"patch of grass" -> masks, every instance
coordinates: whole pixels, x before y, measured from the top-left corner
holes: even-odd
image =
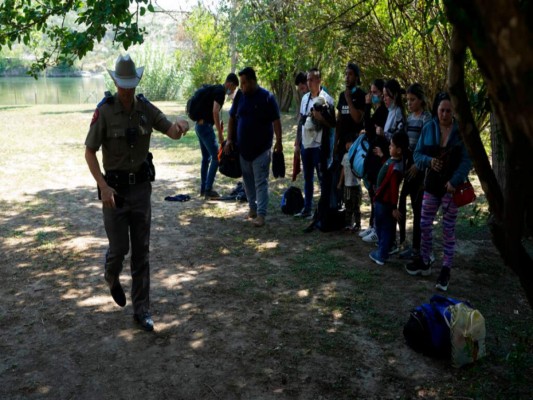
[[[327,279],[331,279],[335,277],[345,276],[343,264],[339,257],[333,256],[326,251],[321,251],[324,249],[319,248],[302,253],[296,256],[291,264],[291,270],[300,277],[304,283],[309,284],[318,285]]]

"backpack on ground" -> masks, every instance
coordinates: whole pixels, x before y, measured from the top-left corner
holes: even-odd
[[[430,303],[423,304],[412,310],[409,319],[403,329],[404,336],[408,345],[416,351],[435,358],[449,358],[451,353],[451,346],[449,322],[451,319],[451,313],[449,307],[463,302],[459,300],[438,295],[435,295],[430,298]]]
[[[281,202],[281,210],[284,214],[293,215],[299,212],[303,209],[304,205],[304,200],[302,192],[300,189],[294,186],[290,186],[282,195]]]
[[[193,121],[197,121],[206,117],[206,113],[212,112],[212,104],[209,104],[212,96],[211,95],[215,86],[216,85],[211,85],[205,84],[195,91],[195,92],[189,99],[186,104],[186,112],[188,117]]]
[[[351,146],[348,152],[348,155],[353,173],[359,178],[363,178],[365,173],[365,160],[370,146],[369,145],[368,140],[365,134],[359,136],[356,140]]]

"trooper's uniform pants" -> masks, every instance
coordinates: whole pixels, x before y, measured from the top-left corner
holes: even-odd
[[[131,240],[131,272],[132,280],[131,295],[134,313],[140,316],[144,313],[149,311],[149,296],[150,282],[149,259],[149,248],[151,217],[151,185],[149,181],[130,186],[118,191],[120,208],[103,208],[103,216],[105,229],[109,240],[109,247],[106,255],[105,268],[107,273],[118,277],[123,267],[123,261],[129,250],[129,245]]]

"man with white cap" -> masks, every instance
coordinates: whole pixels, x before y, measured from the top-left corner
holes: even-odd
[[[90,171],[97,183],[103,207],[104,226],[108,237],[109,245],[105,260],[105,279],[115,302],[122,307],[126,305],[126,297],[119,280],[124,258],[128,252],[131,241],[131,267],[132,283],[131,294],[135,321],[146,331],[152,331],[155,327],[150,313],[149,294],[150,283],[149,264],[149,243],[151,219],[151,182],[155,175],[149,151],[151,132],[155,129],[176,140],[181,138],[189,128],[187,121],[179,118],[174,124],[156,107],[141,95],[135,96],[135,91],[144,71],[143,67],[137,68],[129,55],[118,56],[114,71],[109,70],[118,92],[113,96],[109,94],[99,103],[93,115],[86,141],[85,157]],[[96,153],[102,146],[103,175]]]

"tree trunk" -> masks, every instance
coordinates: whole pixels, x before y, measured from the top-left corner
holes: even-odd
[[[276,97],[280,111],[284,112],[288,112],[290,108],[292,101],[293,96],[292,81],[289,81],[280,77],[279,79],[271,83],[273,93]]]
[[[533,206],[533,187],[530,183],[533,175],[533,164],[531,160],[533,153],[533,104],[530,92],[533,78],[533,35],[528,28],[517,1],[501,0],[444,0],[449,21],[454,25],[449,68],[450,90],[461,132],[488,201],[491,214],[490,227],[493,241],[504,261],[518,276],[531,307],[533,308],[533,261],[521,243],[524,230],[524,223]],[[502,191],[490,166],[471,112],[464,86],[464,59],[467,45],[477,61],[486,83],[496,116],[501,123],[506,175],[506,188]]]
[[[497,182],[504,193],[507,186],[505,176],[505,154],[504,149],[503,134],[501,130],[501,125],[497,117],[493,111],[490,115],[490,128],[491,150],[491,158],[492,168],[496,176]]]

